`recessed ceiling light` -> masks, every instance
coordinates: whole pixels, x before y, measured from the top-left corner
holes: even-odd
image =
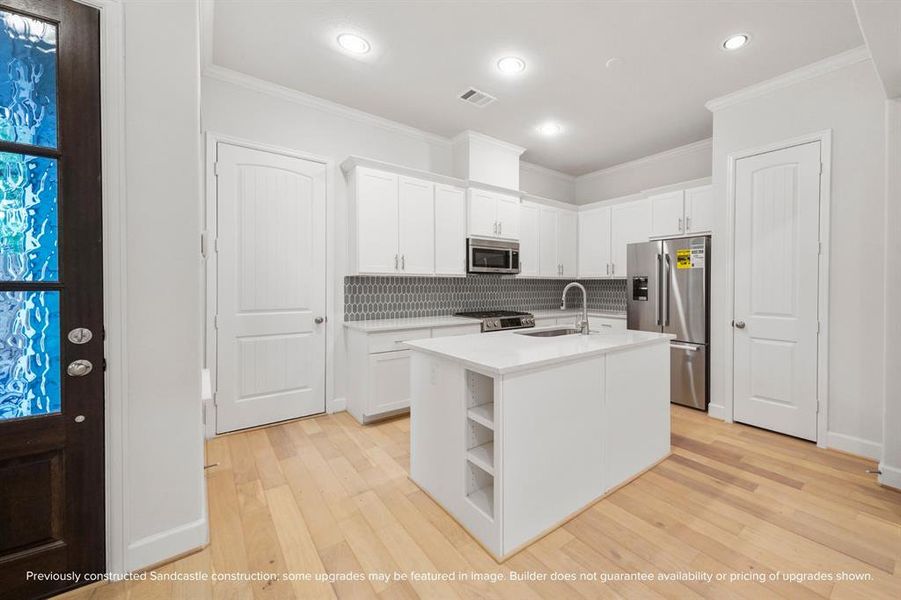
[[[538,126],[537,130],[541,134],[549,137],[557,135],[561,133],[563,129],[561,125],[557,123],[553,122],[547,122]]]
[[[723,43],[723,48],[727,50],[736,50],[743,47],[747,44],[749,40],[749,36],[746,34],[738,34],[728,37]]]
[[[350,33],[343,33],[337,36],[337,42],[340,47],[349,52],[356,54],[366,54],[371,50],[371,46],[369,42],[361,36]]]
[[[502,73],[509,74],[516,74],[524,71],[526,67],[525,61],[519,57],[511,56],[501,58],[497,62],[497,67]]]

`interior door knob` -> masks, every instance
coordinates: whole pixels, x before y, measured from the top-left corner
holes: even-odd
[[[322,317],[316,317],[315,319],[314,317],[314,322],[317,324],[321,324],[326,320]]]
[[[88,374],[92,371],[93,367],[92,363],[89,360],[79,359],[70,363],[67,367],[67,373],[69,376],[78,377],[84,376]]]
[[[743,321],[735,321],[734,323],[734,327],[738,329],[743,329],[746,327],[746,323]]]

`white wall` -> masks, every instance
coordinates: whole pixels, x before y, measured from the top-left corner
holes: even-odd
[[[725,211],[727,155],[735,152],[826,129],[833,129],[830,278],[828,445],[878,458],[882,444],[883,384],[884,196],[884,97],[871,63],[866,60],[714,112],[713,145],[713,177],[716,197],[720,200],[716,208],[716,230],[721,233],[713,238],[714,258],[729,244]],[[727,307],[724,271],[729,266],[713,260],[712,343],[726,345],[730,339],[731,307]],[[722,353],[712,352],[712,402],[721,406],[730,390],[725,389]]]
[[[575,179],[574,200],[577,204],[584,204],[631,195],[650,189],[711,176],[711,140],[707,139],[646,157],[580,176]]]
[[[125,215],[124,223],[126,280],[124,298],[125,328],[124,365],[110,364],[111,369],[124,367],[125,398],[110,397],[110,402],[121,402],[124,419],[122,437],[123,487],[112,494],[123,523],[113,525],[115,535],[121,527],[122,558],[115,549],[113,568],[138,569],[204,544],[207,540],[200,396],[201,339],[200,188],[198,10],[196,1],[170,2],[131,0],[124,3],[125,87],[124,105]]]
[[[533,195],[573,204],[575,200],[575,177],[538,165],[524,161],[520,161],[520,190]]]
[[[229,81],[207,75],[202,78],[202,109],[204,130],[289,149],[330,159],[335,187],[333,195],[335,220],[335,234],[329,245],[329,258],[334,264],[334,301],[329,314],[329,322],[336,337],[333,354],[334,378],[333,400],[344,398],[346,373],[343,328],[343,279],[347,272],[347,192],[345,178],[337,165],[350,155],[357,155],[447,175],[452,173],[452,154],[449,140],[400,126],[394,127],[384,120],[367,117],[353,111],[342,114],[316,107],[316,101],[304,101],[305,97],[275,86],[226,72],[220,76],[233,80]],[[261,85],[271,93],[250,89],[250,85]]]

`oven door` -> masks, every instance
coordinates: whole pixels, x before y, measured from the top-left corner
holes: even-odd
[[[487,273],[514,274],[519,272],[518,255],[518,244],[507,242],[496,242],[488,240],[468,240],[468,273]]]

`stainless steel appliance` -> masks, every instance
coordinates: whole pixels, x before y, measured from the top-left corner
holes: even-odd
[[[628,329],[668,333],[676,336],[671,343],[671,402],[703,410],[707,409],[709,394],[709,281],[710,238],[705,236],[673,239],[643,243],[629,244],[627,250],[627,325]]]
[[[519,256],[519,242],[515,241],[474,238],[467,238],[467,273],[516,274],[520,273]]]
[[[534,317],[531,313],[525,312],[502,310],[482,310],[480,311],[459,312],[454,314],[457,316],[477,319],[481,321],[481,331],[486,332],[535,327]]]

